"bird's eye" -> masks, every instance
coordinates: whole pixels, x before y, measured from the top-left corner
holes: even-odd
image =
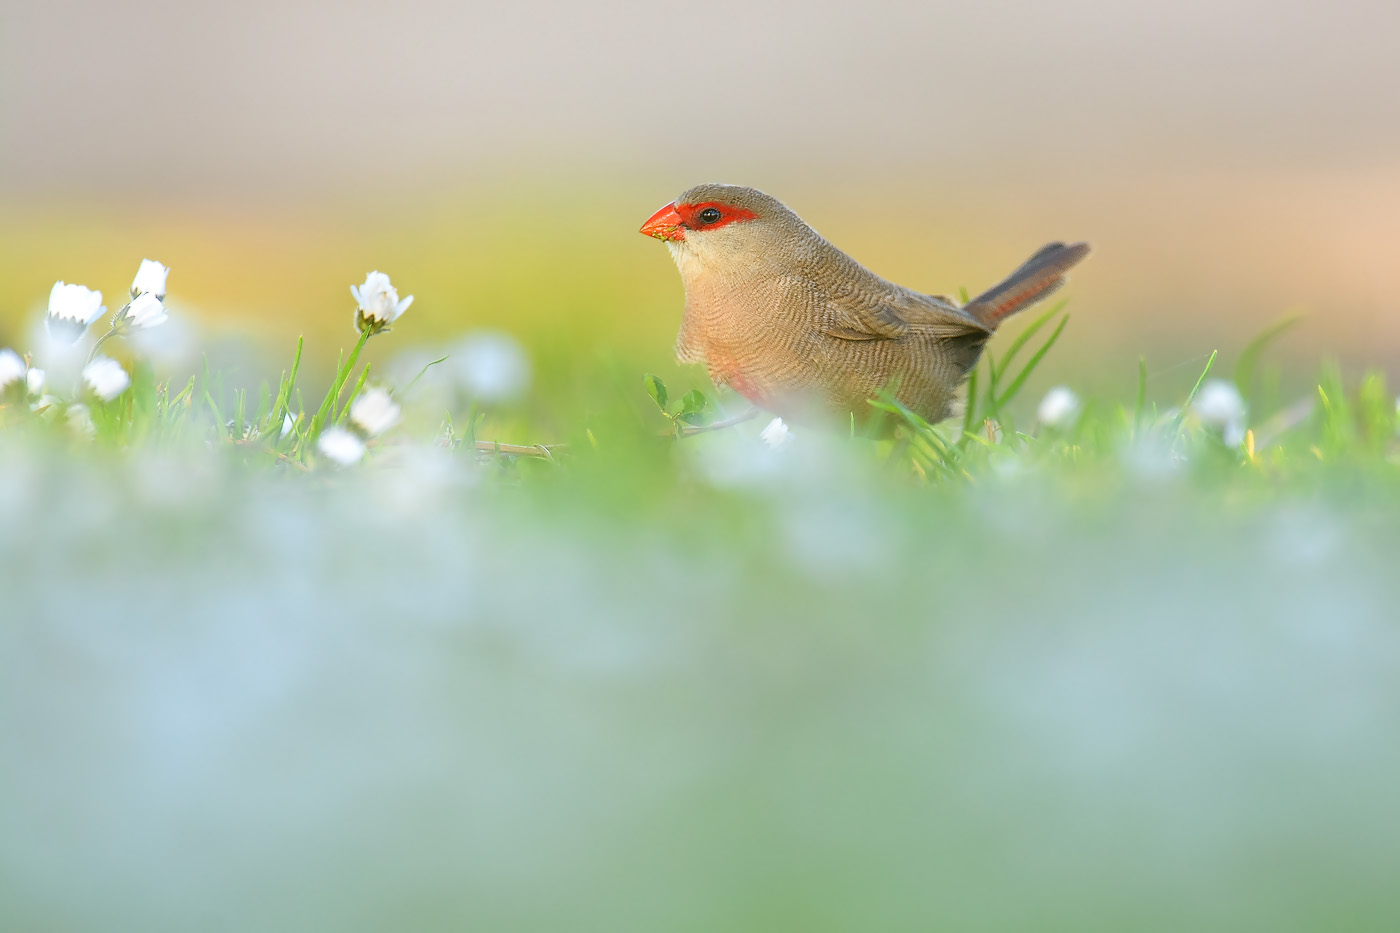
[[[721,217],[721,213],[717,208],[709,207],[699,212],[698,219],[705,224],[712,224],[718,221]]]

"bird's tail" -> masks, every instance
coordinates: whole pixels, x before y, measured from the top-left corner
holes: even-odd
[[[1089,253],[1088,243],[1065,244],[1056,242],[1049,244],[1039,250],[1002,282],[968,302],[964,310],[990,330],[994,330],[1002,320],[1042,300],[1063,285],[1065,273]]]

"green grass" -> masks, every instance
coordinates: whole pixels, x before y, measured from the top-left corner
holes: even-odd
[[[298,341],[273,379],[208,364],[180,377],[133,358],[131,389],[104,404],[55,378],[47,402],[9,389],[0,425],[0,925],[16,929],[848,930],[853,929],[1381,929],[1399,917],[1390,870],[1400,856],[1394,710],[1400,707],[1394,556],[1400,552],[1396,403],[1379,372],[1350,376],[1324,365],[1307,393],[1270,400],[1260,377],[1271,329],[1227,366],[1205,347],[1185,389],[1157,396],[1152,360],[1122,359],[1127,398],[1088,398],[1056,428],[1038,424],[1029,392],[1073,327],[1059,305],[989,348],[960,417],[932,426],[887,395],[873,400],[872,428],[794,426],[792,443],[771,450],[757,437],[767,418],[696,432],[743,409],[697,374],[656,378],[647,362],[535,347],[535,360],[574,360],[511,402],[473,397],[453,362],[433,356],[388,376],[413,316],[353,348]],[[348,467],[320,453],[318,433],[350,424],[352,400],[378,383],[392,388],[405,417]],[[1219,378],[1234,380],[1251,404],[1243,442],[1229,445],[1192,405]],[[332,379],[312,381],[306,362],[339,354]],[[65,409],[86,403],[93,434],[74,431]]]

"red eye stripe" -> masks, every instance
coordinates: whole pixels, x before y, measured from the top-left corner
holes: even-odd
[[[758,214],[749,210],[717,202],[702,202],[691,204],[679,204],[675,207],[687,228],[694,230],[714,229],[733,223],[757,219]],[[706,223],[698,217],[702,211],[713,208],[720,212],[720,218],[712,223]]]

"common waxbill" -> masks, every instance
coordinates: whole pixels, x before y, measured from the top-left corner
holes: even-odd
[[[1063,274],[1089,252],[1088,244],[1049,243],[1003,281],[961,307],[949,298],[919,293],[882,279],[823,238],[783,203],[753,188],[706,183],[689,189],[646,221],[640,232],[666,241],[683,279],[686,301],[675,353],[681,362],[706,362],[713,382],[728,385],[760,407],[791,417],[818,412],[863,417],[870,411],[866,401],[892,385],[900,402],[932,423],[947,417],[955,394],[1001,321],[1041,300],[1064,284]]]

